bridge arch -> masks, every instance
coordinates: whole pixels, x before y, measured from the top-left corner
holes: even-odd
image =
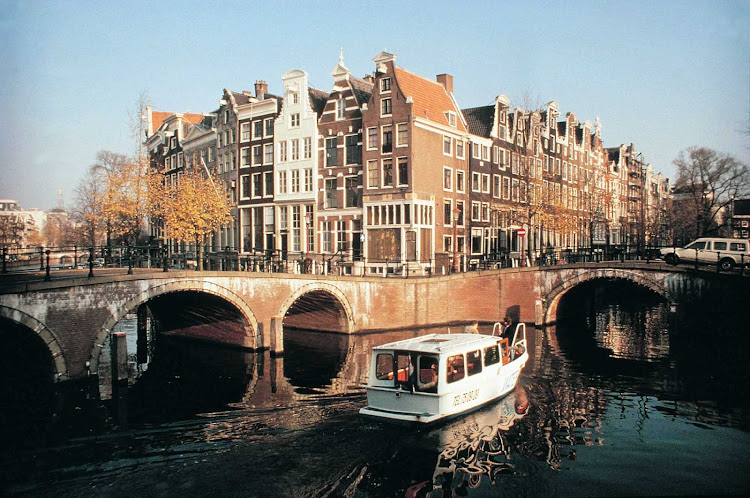
[[[237,308],[246,320],[249,326],[253,344],[257,344],[258,321],[254,313],[240,296],[228,289],[209,281],[194,279],[178,280],[148,288],[135,296],[122,305],[119,309],[112,313],[103,326],[99,329],[90,358],[90,371],[97,372],[100,354],[108,335],[117,323],[124,317],[135,310],[142,304],[161,295],[177,292],[192,291],[210,294],[225,300]]]
[[[674,299],[664,285],[651,278],[642,272],[622,269],[613,269],[601,268],[588,270],[578,273],[572,277],[558,283],[553,287],[542,294],[544,305],[544,319],[543,323],[547,324],[555,322],[557,312],[557,308],[563,295],[576,286],[585,282],[598,279],[613,279],[626,280],[651,291],[660,296],[667,302],[672,302]]]
[[[331,284],[323,282],[312,282],[299,288],[290,295],[281,305],[278,316],[285,317],[294,304],[294,303],[307,294],[319,292],[329,295],[336,300],[341,307],[344,315],[343,318],[344,333],[351,334],[354,330],[355,326],[353,309],[349,301],[340,289]]]
[[[21,325],[29,329],[33,332],[44,342],[50,353],[54,364],[55,372],[54,382],[59,382],[68,380],[68,369],[61,345],[58,339],[52,331],[44,324],[35,318],[19,310],[5,306],[0,305],[0,317]]]

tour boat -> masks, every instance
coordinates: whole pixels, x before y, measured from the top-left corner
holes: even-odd
[[[495,324],[492,336],[472,333],[444,334],[432,334],[384,344],[373,348],[367,390],[367,406],[359,410],[362,415],[404,422],[428,423],[469,412],[504,396],[514,389],[521,371],[528,359],[525,330],[525,323],[517,324],[512,340],[499,336],[500,324]]]

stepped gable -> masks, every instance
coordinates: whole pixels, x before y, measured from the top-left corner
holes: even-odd
[[[330,93],[311,87],[308,87],[308,91],[310,102],[311,107],[316,114],[321,115],[324,109]]]
[[[435,81],[429,80],[394,65],[394,69],[399,88],[405,97],[412,97],[412,116],[419,118],[424,118],[442,125],[450,126],[446,114],[449,111],[456,113],[456,130],[467,131],[462,119],[460,110],[454,104],[453,100],[442,84]]]
[[[489,138],[492,130],[495,113],[495,105],[484,106],[464,109],[462,111],[470,133],[483,137]]]

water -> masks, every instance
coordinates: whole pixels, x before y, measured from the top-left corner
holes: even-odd
[[[417,429],[362,419],[357,412],[364,404],[369,350],[373,345],[428,332],[409,331],[348,337],[295,330],[285,330],[285,355],[280,358],[165,337],[154,350],[154,360],[130,390],[130,427],[75,436],[40,449],[3,453],[0,468],[12,494],[71,496],[89,495],[202,496],[438,496],[449,487],[456,496],[617,496],[721,494],[749,494],[750,477],[746,357],[746,340],[716,341],[715,336],[732,337],[728,327],[709,333],[676,326],[666,307],[645,296],[583,289],[561,304],[561,318],[556,328],[528,331],[530,358],[517,391],[489,407],[436,427]]]

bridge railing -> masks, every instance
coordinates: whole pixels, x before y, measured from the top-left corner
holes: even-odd
[[[488,254],[460,254],[454,266],[453,254],[439,252],[434,259],[410,258],[403,254],[382,258],[365,258],[360,251],[342,249],[332,253],[320,253],[274,250],[252,250],[241,252],[228,246],[218,251],[206,246],[203,251],[203,269],[209,271],[233,271],[312,274],[347,276],[418,277],[447,275],[456,271],[462,272],[528,266],[544,267],[564,264],[639,261],[647,263],[662,261],[658,247],[648,248],[643,254],[627,246],[611,246],[604,248],[551,248],[530,253],[499,251]],[[164,271],[172,269],[197,270],[196,252],[170,252],[163,245],[143,245],[139,246],[104,246],[90,247],[68,246],[60,247],[2,248],[2,272],[46,272],[48,279],[51,272],[61,269],[87,269],[92,277],[97,268],[128,268],[130,273],[134,268],[158,268]],[[750,263],[744,259],[730,271],[747,273],[746,266]],[[721,271],[717,253],[716,271]]]

